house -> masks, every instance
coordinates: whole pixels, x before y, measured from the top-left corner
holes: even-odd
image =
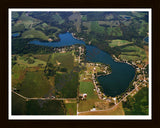
[[[80,94],[79,97],[82,101],[83,100],[87,98],[87,94],[85,92],[84,94]]]

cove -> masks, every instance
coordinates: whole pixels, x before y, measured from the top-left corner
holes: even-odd
[[[112,73],[108,75],[104,76],[100,76],[99,75],[98,80],[103,88],[105,95],[111,96],[114,97],[121,94],[122,93],[128,88],[129,84],[133,79],[135,75],[135,70],[131,65],[124,63],[119,62],[115,62],[111,56],[108,53],[101,50],[94,46],[88,45],[85,44],[85,42],[74,38],[68,31],[67,33],[59,35],[60,39],[60,41],[58,42],[41,42],[37,40],[31,41],[30,44],[40,45],[44,46],[55,47],[59,47],[68,46],[76,44],[81,44],[85,45],[86,49],[86,60],[92,62],[98,62],[110,65],[112,69]]]
[[[12,37],[17,37],[21,34],[19,33],[14,33],[13,32]]]
[[[144,40],[147,44],[149,41],[149,37],[145,37]]]

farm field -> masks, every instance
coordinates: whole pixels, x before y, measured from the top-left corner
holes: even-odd
[[[109,42],[109,46],[112,47],[123,46],[128,44],[132,44],[134,42],[130,42],[126,40],[120,40],[116,39],[118,40],[112,40],[110,44]]]
[[[48,40],[49,37],[45,35],[46,34],[41,31],[35,30],[36,29],[31,29],[29,30],[28,30],[22,33],[22,38],[38,38],[44,40]]]
[[[121,59],[124,59],[130,61],[135,61],[139,60],[146,61],[147,56],[145,50],[137,46],[133,45],[134,46],[129,46],[122,48],[122,52],[120,56]]]
[[[77,115],[77,103],[66,103],[65,105],[66,111],[66,115]]]
[[[28,57],[22,56],[23,57],[18,56],[17,58],[17,62],[16,60],[17,64],[23,65],[27,67],[39,67],[37,66],[42,65],[44,67],[46,64],[46,60],[44,60],[36,59],[32,57]],[[33,63],[29,63],[29,60],[33,60],[35,62]]]
[[[56,53],[52,54],[48,62],[53,64],[56,65],[60,66],[61,67],[65,68],[69,71],[71,71],[73,69],[74,63],[74,57],[71,52],[66,52],[68,53]]]
[[[18,89],[20,94],[26,97],[32,98],[33,97],[48,97],[49,94],[48,94],[51,88],[51,86],[48,81],[45,77],[42,71],[38,71],[36,72],[27,72],[23,81],[21,85],[18,87],[16,88]]]
[[[65,114],[67,110],[65,108],[63,101],[53,101],[55,100],[50,101],[34,100],[26,101],[20,97],[15,94],[12,94],[12,114],[15,115],[52,115],[56,114],[57,115],[65,115]]]
[[[25,115],[26,113],[26,101],[22,98],[13,93],[12,94],[12,114],[15,115]]]
[[[93,111],[81,113],[77,114],[79,115],[124,115],[125,114],[122,106],[122,103],[121,103],[113,109],[111,110],[97,111]]]
[[[56,74],[55,79],[55,86],[58,91],[58,95],[59,97],[68,98],[76,98],[77,96],[77,90],[79,83],[79,79],[78,79],[79,77],[77,72],[71,72],[69,73],[61,73],[63,74],[58,73]]]
[[[98,22],[94,21],[92,22],[91,23],[91,31],[97,33],[104,33],[104,27],[100,26]]]
[[[78,109],[79,112],[83,111],[87,111],[91,109],[95,106],[95,102],[99,101],[98,97],[96,93],[93,89],[94,89],[94,84],[93,86],[92,82],[82,81],[81,80],[79,88],[79,92],[80,94],[87,93],[87,97],[86,100],[80,101]]]

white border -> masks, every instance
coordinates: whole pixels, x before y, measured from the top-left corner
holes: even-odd
[[[82,120],[134,120],[132,119],[141,120],[151,120],[152,118],[152,79],[152,52],[151,47],[152,49],[152,42],[151,44],[152,38],[152,24],[151,26],[152,21],[151,17],[152,9],[150,8],[143,9],[131,8],[125,9],[127,8],[118,9],[114,8],[106,9],[100,8],[102,9],[93,9],[95,8],[88,9],[86,8],[82,9],[72,8],[66,9],[62,8],[56,9],[58,8],[42,8],[36,9],[30,8],[26,9],[22,8],[17,9],[15,8],[10,8],[9,11],[9,17],[8,21],[9,31],[8,35],[9,41],[9,46],[8,50],[9,54],[8,58],[9,60],[9,64],[8,68],[9,74],[9,85],[8,96],[9,94],[8,101],[8,119],[11,120],[38,120],[36,119],[43,120]],[[126,115],[118,116],[112,116],[108,115],[104,116],[77,116],[79,115],[71,116],[58,116],[60,115],[54,116],[45,116],[41,115],[37,116],[34,115],[30,116],[31,115],[19,116],[11,115],[11,51],[12,53],[11,48],[12,48],[11,44],[11,12],[13,12],[14,11],[53,11],[60,11],[58,12],[67,11],[106,11],[112,11],[116,12],[125,11],[148,11],[149,15],[149,115],[141,116],[130,116]]]

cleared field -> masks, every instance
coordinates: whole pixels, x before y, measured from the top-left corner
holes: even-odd
[[[42,60],[38,59],[34,59],[33,57],[29,57],[30,59],[34,60],[34,63],[30,64],[29,64],[27,59],[28,57],[20,57],[20,55],[17,59],[17,63],[21,65],[25,65],[27,67],[36,67],[40,65],[43,65],[43,68],[46,64],[46,62]]]
[[[87,27],[88,28],[87,32],[88,34],[91,30],[91,22],[83,22],[83,26]]]
[[[66,115],[76,115],[77,113],[77,104],[75,103],[66,103],[65,105],[66,111]]]
[[[83,111],[87,111],[91,109],[95,106],[95,102],[97,102],[99,100],[97,95],[96,92],[94,92],[93,88],[94,90],[94,84],[93,86],[92,82],[90,82],[82,81],[81,83],[80,81],[79,92],[81,94],[86,93],[87,95],[87,99],[82,101],[80,101],[78,109],[79,112]]]
[[[81,32],[81,26],[80,28],[81,22],[81,17],[80,13],[73,13],[70,17],[69,15],[69,20],[74,21],[74,25],[76,26],[77,32]]]
[[[63,101],[53,101],[55,100],[50,101],[46,100],[48,101],[37,100],[25,101],[20,97],[14,94],[12,94],[12,114],[15,115],[65,115],[66,110],[65,109]]]
[[[48,60],[49,55],[52,55],[50,54],[35,54],[37,55],[33,55],[33,57],[42,61],[43,61],[47,62]]]
[[[134,42],[130,42],[126,40],[120,40],[116,39],[118,40],[112,40],[111,44],[110,42],[109,45],[110,47],[123,46],[128,44],[132,44]]]
[[[124,115],[124,111],[122,105],[122,103],[121,103],[113,109],[111,110],[97,111],[93,111],[81,113],[77,114],[79,115]]]
[[[68,98],[76,98],[77,96],[77,90],[79,83],[79,77],[77,72],[72,72],[68,73],[57,73],[55,77],[55,86],[58,92],[57,96],[59,97]]]
[[[13,93],[12,94],[12,115],[25,115],[26,109],[26,101],[22,98]]]
[[[116,26],[119,26],[119,21],[118,20],[115,20],[111,21],[98,21],[98,24],[101,25]]]
[[[47,37],[52,38],[55,40],[57,40],[59,38],[58,35],[60,33],[61,29],[57,27],[48,25],[49,24],[44,23],[42,24],[40,24],[35,27],[35,29],[43,32]]]
[[[135,46],[129,46],[125,47],[122,49],[123,51],[121,55],[120,54],[121,59],[125,59],[130,61],[134,61],[139,60],[146,61],[147,57],[145,50],[139,47],[134,45]],[[130,51],[132,52],[129,52]]]
[[[93,21],[92,23],[91,21],[91,31],[95,32],[96,33],[104,33],[105,32],[104,27],[100,26],[98,22],[97,21]]]
[[[12,86],[15,87],[16,87],[18,83],[22,83],[23,78],[24,80],[26,70],[26,66],[22,65],[17,65],[17,64],[13,66],[12,69]]]
[[[28,29],[33,27],[35,25],[41,22],[41,21],[31,17],[26,14],[23,14],[19,17],[18,21],[14,24],[12,32],[13,30],[13,32],[16,31],[23,31],[24,29]]]
[[[55,21],[59,23],[60,24],[64,23],[64,21],[61,16],[57,13],[54,15],[52,15],[52,17],[54,20]]]
[[[22,38],[39,38],[43,40],[48,40],[49,37],[45,35],[42,31],[40,31],[33,29],[29,29],[31,30],[28,30],[22,33]]]
[[[107,27],[107,34],[111,36],[122,36],[122,32],[120,28],[121,27]]]
[[[27,110],[26,115],[65,115],[65,110],[63,101],[58,101],[54,100],[50,101],[44,101],[40,100],[36,101],[37,100],[30,100],[32,101],[28,101],[26,106]]]
[[[51,89],[51,86],[49,82],[46,78],[43,73],[43,71],[39,71],[37,72],[27,72],[23,81],[21,85],[20,84],[18,88],[17,86],[17,90],[19,90],[19,93],[22,95],[30,98],[31,97],[48,97],[50,89]]]
[[[74,63],[74,55],[73,57],[71,52],[66,52],[68,53],[56,53],[52,54],[50,60],[49,58],[49,62],[55,65],[59,65],[61,67],[65,68],[69,71],[71,71],[73,69]]]

